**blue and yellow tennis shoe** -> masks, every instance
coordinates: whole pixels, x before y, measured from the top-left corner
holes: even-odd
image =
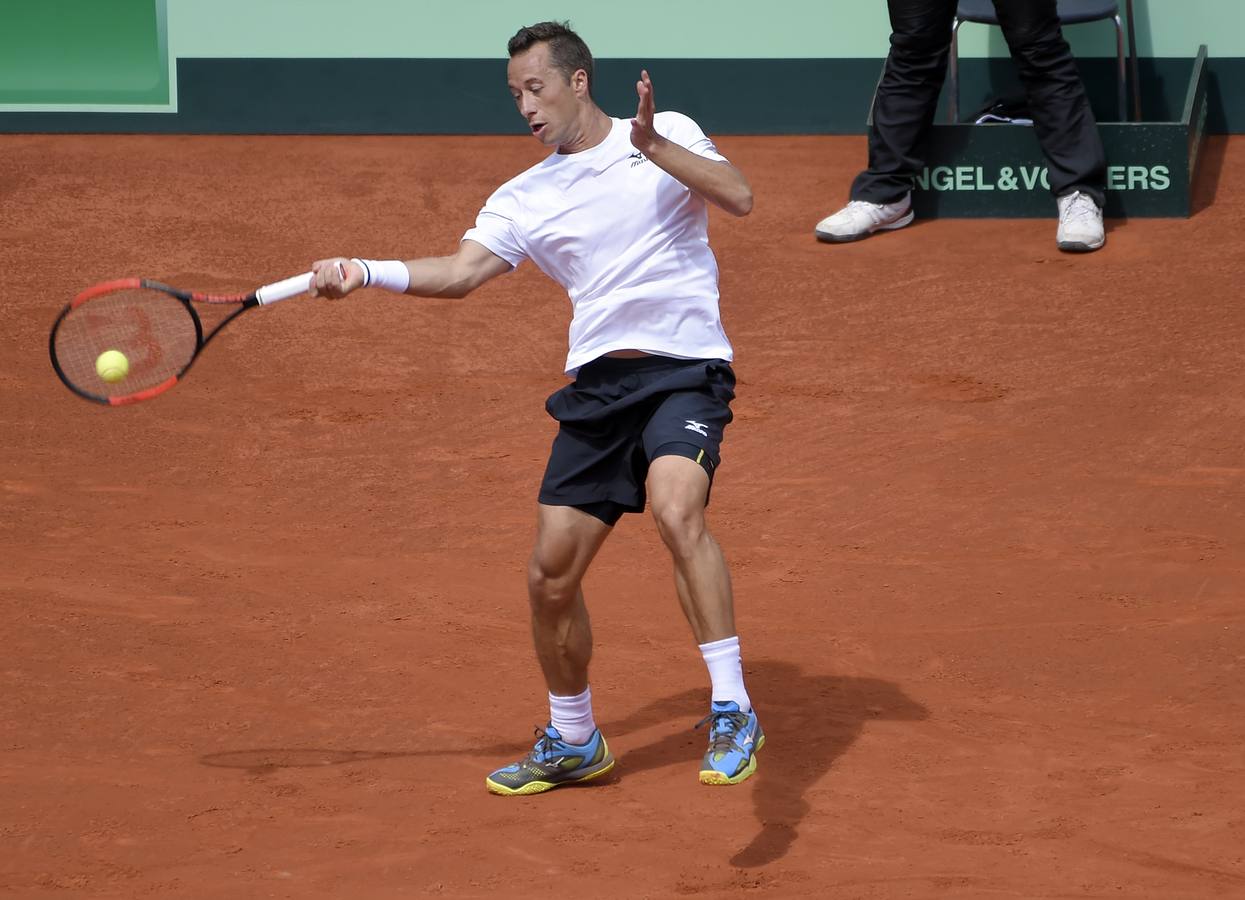
[[[533,794],[547,791],[562,785],[587,781],[605,774],[613,768],[615,760],[598,728],[586,743],[578,745],[566,742],[552,725],[536,729],[538,739],[532,751],[520,761],[495,770],[486,779],[486,787],[492,793],[509,796]]]
[[[755,711],[743,712],[735,701],[713,701],[710,714],[697,724],[697,728],[710,724],[709,746],[702,763],[699,779],[703,785],[732,785],[744,781],[756,771],[757,764],[756,753],[764,745],[765,739]]]

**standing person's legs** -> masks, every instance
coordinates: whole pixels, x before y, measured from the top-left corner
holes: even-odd
[[[1037,138],[1049,162],[1051,192],[1057,197],[1079,190],[1088,194],[1102,207],[1105,196],[1106,168],[1104,150],[1092,111],[1072,53],[1062,34],[1055,0],[993,0],[1001,26],[1024,87]]]
[[[852,183],[849,205],[820,222],[814,232],[822,241],[841,242],[857,240],[875,232],[903,227],[911,222],[910,197],[914,177],[924,165],[923,150],[946,73],[956,0],[887,0],[892,31],[890,49],[873,104],[873,123],[869,133],[869,165]]]
[[[938,99],[946,75],[956,0],[887,0],[892,29],[891,46],[873,108],[873,124],[869,137],[869,166],[853,181],[851,199],[894,204],[911,190],[913,177],[924,165],[923,146],[936,112]]]
[[[1105,201],[1106,165],[1104,150],[1094,117],[1071,50],[1062,35],[1055,0],[993,0],[1000,22],[1026,93],[1035,133],[1048,161],[1051,191],[1058,200],[1060,218],[1058,245],[1064,250],[1087,251],[1101,247],[1105,240],[1101,212]]]

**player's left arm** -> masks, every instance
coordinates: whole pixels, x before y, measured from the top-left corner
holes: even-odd
[[[753,209],[753,197],[751,187],[742,173],[728,162],[705,158],[659,134],[654,127],[655,106],[652,83],[648,71],[642,70],[640,79],[637,83],[638,104],[636,116],[632,120],[631,141],[647,158],[697,194],[735,216],[745,216]]]

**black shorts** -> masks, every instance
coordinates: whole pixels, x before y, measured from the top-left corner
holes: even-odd
[[[601,357],[579,368],[575,381],[548,397],[545,410],[561,424],[553,445],[538,499],[544,504],[578,507],[613,526],[623,512],[643,512],[646,500],[645,482],[651,460],[664,455],[680,455],[691,459],[703,467],[711,480],[720,460],[720,445],[724,429],[733,417],[728,405],[734,398],[735,377],[730,364],[722,360],[683,360],[664,357],[619,358]]]

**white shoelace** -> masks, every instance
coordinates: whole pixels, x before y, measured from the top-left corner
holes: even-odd
[[[886,218],[886,213],[884,209],[884,205],[866,201],[850,200],[845,211],[849,213],[855,211],[863,212],[866,215],[874,222],[880,222]]]
[[[1091,197],[1078,191],[1072,194],[1062,211],[1061,223],[1071,225],[1079,225],[1094,222],[1098,216],[1098,207]]]

